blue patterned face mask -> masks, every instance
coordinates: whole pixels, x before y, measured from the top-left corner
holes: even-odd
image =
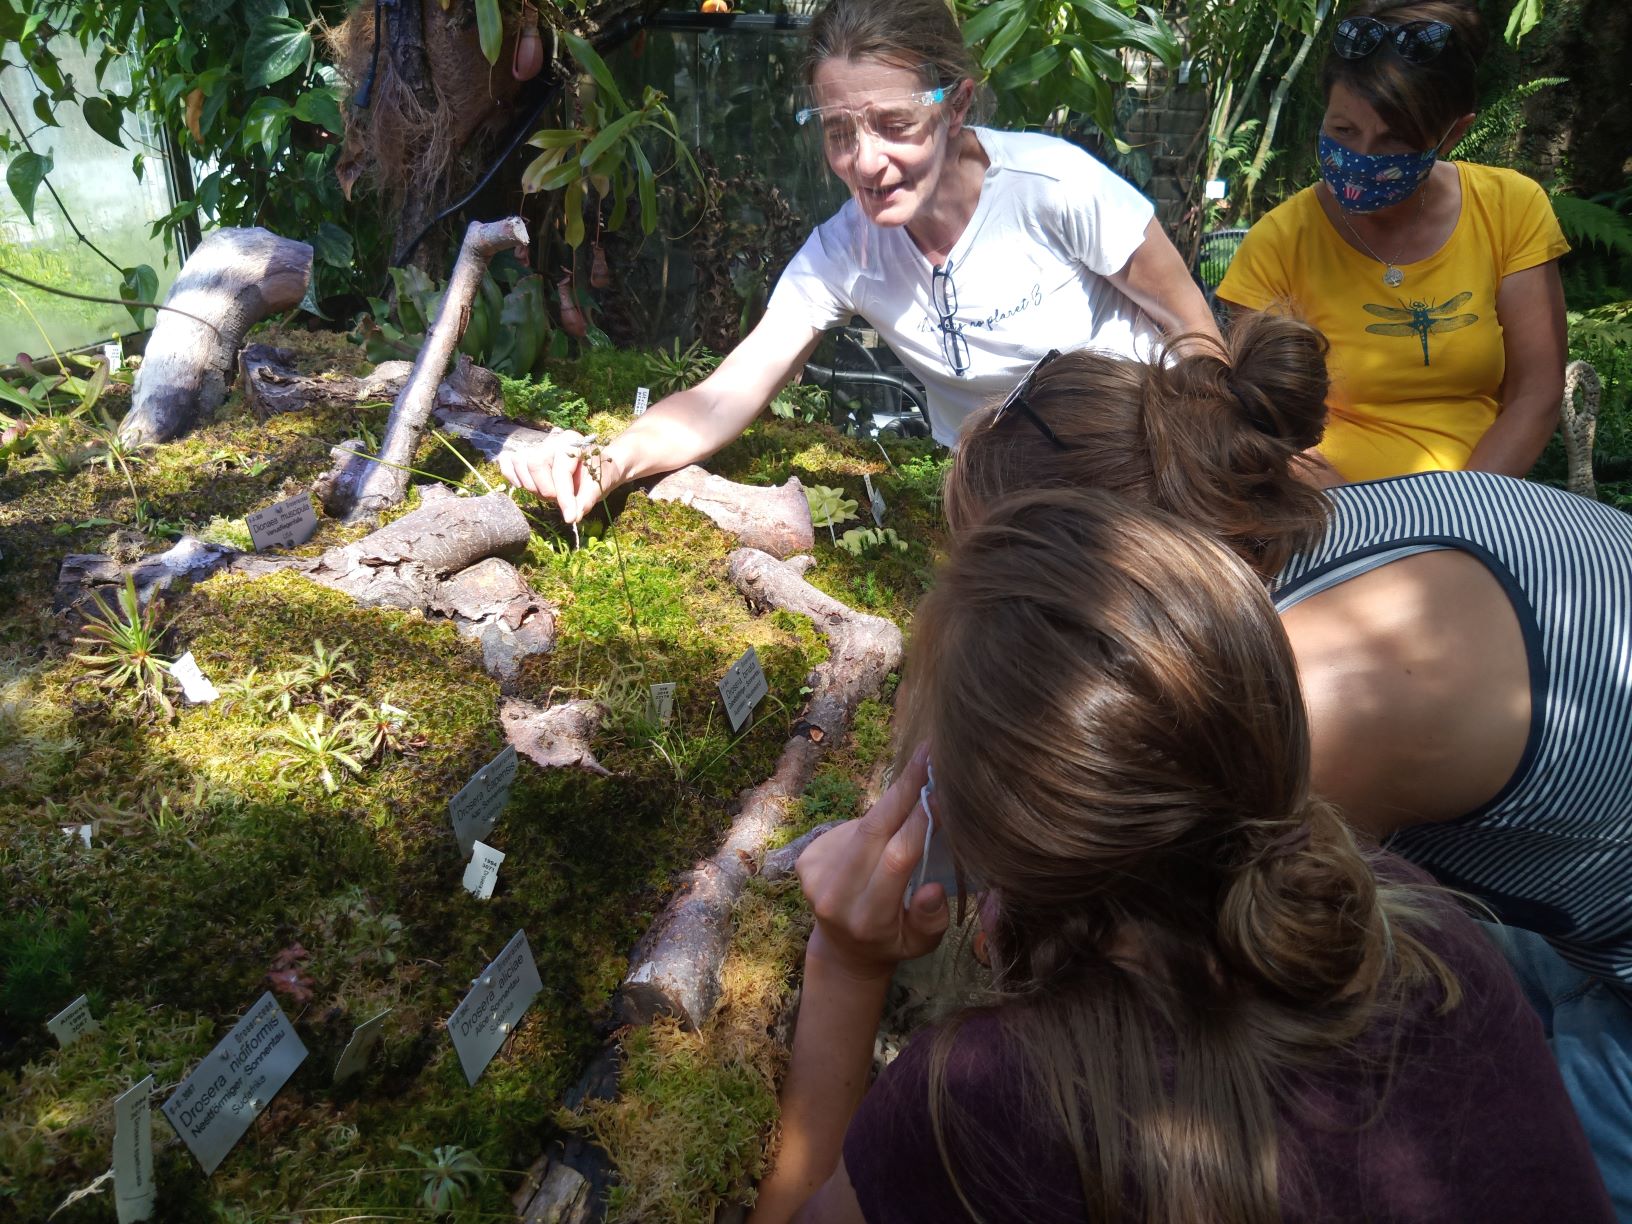
[[[1348,149],[1322,132],[1319,137],[1318,158],[1323,178],[1339,205],[1348,212],[1369,213],[1398,204],[1410,197],[1426,179],[1436,161],[1438,146],[1421,153],[1391,154],[1363,154]]]

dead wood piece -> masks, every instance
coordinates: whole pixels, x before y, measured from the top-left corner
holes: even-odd
[[[459,572],[439,587],[434,608],[454,621],[460,636],[481,643],[485,669],[500,681],[501,691],[509,692],[519,678],[522,660],[531,655],[549,653],[555,642],[555,610],[532,590],[511,563],[491,556]]]
[[[162,443],[187,431],[202,416],[213,412],[224,401],[242,339],[251,325],[268,315],[297,306],[305,295],[312,271],[313,247],[260,228],[223,228],[210,233],[187,260],[165,302],[175,310],[159,312],[133,387],[131,406],[118,429],[121,439],[129,444]]]
[[[496,461],[503,452],[515,453],[547,441],[551,431],[538,429],[480,411],[463,410],[451,405],[443,406],[440,401],[433,416],[449,435],[468,442],[487,459]]]
[[[396,398],[411,371],[411,364],[405,361],[382,362],[367,376],[360,378],[339,374],[308,375],[300,372],[294,365],[294,354],[287,350],[264,344],[253,344],[245,347],[239,356],[240,385],[247,405],[259,421],[282,413],[308,411],[316,407]]]
[[[788,808],[808,784],[823,751],[843,738],[858,703],[879,688],[901,659],[902,637],[899,627],[882,618],[856,612],[804,582],[801,567],[747,547],[732,554],[727,568],[736,587],[756,606],[802,613],[829,639],[830,655],[809,677],[812,696],[770,779],[745,793],[740,811],[716,853],[693,868],[634,952],[618,1003],[620,1018],[629,1023],[646,1023],[660,1013],[675,1014],[688,1029],[698,1027],[713,1011],[720,994],[719,973],[731,940],[733,909],[772,835],[785,821]]]
[[[522,218],[512,217],[493,223],[471,223],[437,314],[428,331],[408,381],[398,395],[386,427],[377,463],[355,455],[343,460],[348,466],[363,465],[361,478],[334,480],[330,489],[336,500],[326,503],[330,513],[351,522],[374,515],[404,499],[408,484],[408,471],[422,431],[434,407],[437,392],[469,319],[472,303],[490,259],[502,249],[526,246],[530,238]]]
[[[545,708],[514,697],[506,697],[501,704],[501,721],[507,740],[518,752],[546,768],[580,768],[604,776],[611,776],[595,757],[588,744],[606,716],[606,708],[598,702],[580,699]]]
[[[830,821],[816,826],[786,845],[766,853],[761,864],[759,873],[761,878],[771,881],[782,880],[792,875],[799,857],[808,846],[820,836],[846,822],[842,821]]]
[[[653,501],[676,501],[694,508],[714,521],[721,529],[739,537],[743,545],[784,558],[813,547],[814,534],[808,500],[797,477],[778,487],[747,486],[731,482],[693,464],[666,477],[651,488],[649,495]]]

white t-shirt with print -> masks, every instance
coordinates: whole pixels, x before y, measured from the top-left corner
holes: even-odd
[[[869,222],[852,199],[814,231],[780,277],[766,313],[789,313],[819,331],[840,325],[861,314],[926,386],[934,437],[950,447],[965,416],[1006,393],[1046,351],[1090,347],[1126,356],[1147,357],[1158,328],[1105,277],[1124,268],[1141,243],[1154,210],[1150,201],[1091,155],[1066,141],[1045,135],[971,128],[990,160],[975,213],[945,260],[957,299],[956,321],[967,346],[969,367],[961,376],[954,374],[943,349],[940,319],[932,299],[933,268],[903,227],[880,227]]]

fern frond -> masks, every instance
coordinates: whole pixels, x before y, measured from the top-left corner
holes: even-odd
[[[1632,256],[1632,219],[1603,204],[1562,193],[1549,195],[1561,229],[1574,245],[1592,244],[1600,246],[1608,252]]]

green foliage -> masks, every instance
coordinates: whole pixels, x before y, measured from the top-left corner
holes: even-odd
[[[1542,91],[1567,83],[1568,77],[1541,77],[1523,82],[1482,103],[1476,120],[1452,151],[1451,156],[1459,160],[1500,165],[1511,165],[1516,141],[1522,134],[1524,126],[1523,104],[1529,98]]]
[[[1179,45],[1173,32],[1156,9],[1133,0],[1079,0],[1063,5],[1044,0],[957,0],[965,42],[973,49],[998,99],[997,118],[1005,126],[1050,124],[1062,106],[1092,120],[1109,136],[1115,137],[1115,86],[1128,79],[1123,50],[1145,52],[1173,68],[1179,60]]]
[[[893,528],[862,527],[845,531],[837,541],[837,546],[857,557],[883,549],[892,549],[898,552],[906,552],[909,548],[908,542],[900,539]]]
[[[814,775],[801,796],[805,822],[811,825],[850,818],[858,814],[863,796],[861,787],[850,777],[828,770],[821,770]]]
[[[500,383],[508,415],[524,420],[545,421],[560,428],[584,431],[588,428],[588,420],[594,409],[587,399],[573,391],[557,385],[550,375],[544,374],[533,380],[512,379],[501,376]]]
[[[772,414],[782,419],[812,422],[828,419],[831,409],[831,397],[826,389],[811,383],[793,383],[781,389],[769,405]]]
[[[1560,225],[1566,236],[1576,245],[1592,244],[1600,247],[1607,253],[1632,256],[1632,218],[1604,204],[1561,193],[1553,193],[1550,198]]]
[[[675,339],[671,350],[657,349],[641,355],[643,377],[656,399],[694,386],[716,370],[721,359],[706,348],[701,341],[693,342],[682,351],[679,340]]]
[[[157,653],[166,630],[160,623],[159,599],[155,592],[144,609],[139,603],[133,577],[127,574],[124,586],[117,597],[118,610],[109,607],[98,591],[90,595],[96,611],[89,615],[75,644],[86,649],[69,655],[95,673],[100,686],[112,691],[134,685],[142,703],[149,703],[170,713],[172,706],[163,689],[169,666]]]
[[[647,86],[637,107],[625,101],[604,61],[585,40],[567,31],[559,32],[569,52],[595,84],[579,91],[583,127],[539,130],[527,142],[542,152],[522,171],[523,192],[564,190],[563,215],[566,243],[575,249],[583,242],[586,183],[601,200],[614,200],[606,226],[613,231],[621,228],[627,217],[632,194],[638,198],[642,232],[649,235],[657,226],[656,179],[676,167],[683,167],[694,181],[701,178],[700,171],[678,128],[676,118],[660,92]],[[641,138],[652,137],[672,153],[673,161],[661,171],[655,171]]]
[[[306,719],[296,710],[287,715],[288,725],[272,732],[272,740],[281,746],[273,750],[272,757],[284,764],[279,776],[315,775],[329,794],[335,793],[346,772],[357,775],[362,773],[364,766],[358,758],[360,746],[355,729],[346,722],[327,722],[325,714],[320,711]]]
[[[486,1179],[487,1171],[475,1154],[455,1145],[438,1146],[428,1153],[404,1143],[402,1149],[418,1158],[423,1166],[423,1185],[420,1202],[425,1209],[440,1216],[450,1213],[468,1198],[472,1189]]]
[[[557,337],[547,311],[544,280],[508,253],[492,261],[475,296],[459,350],[480,365],[508,378],[524,378],[542,370]],[[370,361],[414,358],[424,343],[424,337],[439,308],[447,284],[433,280],[418,267],[389,269],[396,291],[393,302],[370,298],[371,313],[360,318],[352,338],[364,345]]]
[[[821,485],[805,487],[805,494],[809,505],[814,526],[831,528],[839,524],[856,518],[857,501],[846,497],[842,489]]]
[[[39,910],[0,916],[0,1033],[39,1023],[72,1001],[75,976],[83,967],[90,935],[89,916],[78,910],[65,912]]]

